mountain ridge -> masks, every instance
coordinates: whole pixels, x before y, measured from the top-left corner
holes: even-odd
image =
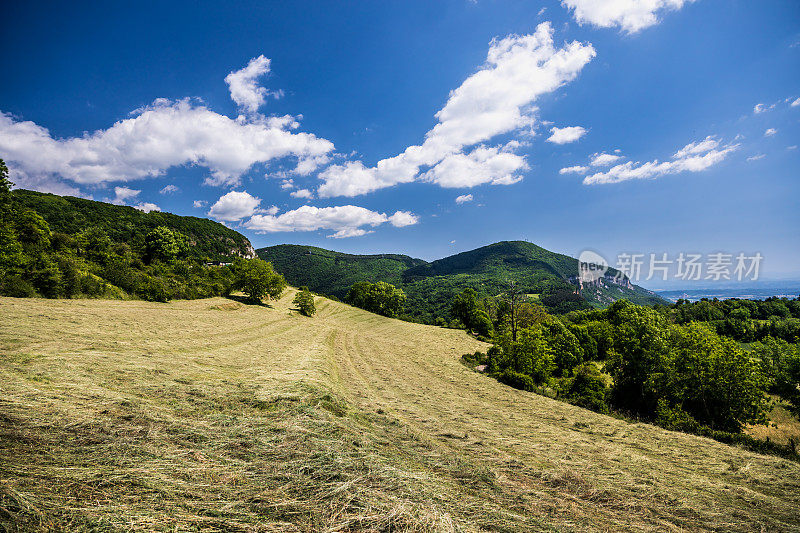
[[[307,286],[316,292],[342,298],[352,284],[358,281],[384,281],[400,287],[407,293],[409,318],[431,323],[440,317],[449,317],[449,306],[453,296],[465,288],[472,288],[484,296],[493,296],[505,291],[508,280],[514,280],[524,292],[542,297],[541,301],[550,311],[563,312],[579,308],[602,307],[622,298],[651,305],[667,302],[650,291],[635,285],[613,268],[602,281],[582,287],[577,284],[578,259],[551,251],[526,241],[501,241],[429,262],[401,254],[348,254],[311,246],[285,244],[259,248],[256,252],[262,259],[270,261],[292,284]]]

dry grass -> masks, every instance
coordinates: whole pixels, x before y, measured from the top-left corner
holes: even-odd
[[[328,300],[318,300],[318,316],[306,319],[289,310],[293,290],[271,308],[248,306],[222,299],[156,304],[132,301],[59,301],[0,299],[0,522],[7,530],[36,531],[523,531],[708,530],[775,531],[800,529],[800,465],[779,458],[754,454],[706,439],[621,421],[507,387],[461,366],[459,356],[483,346],[461,332],[388,320]]]

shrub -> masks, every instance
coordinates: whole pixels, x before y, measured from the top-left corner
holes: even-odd
[[[515,371],[508,368],[502,372],[498,378],[499,381],[514,388],[531,392],[535,390],[535,382],[530,376]]]
[[[293,304],[297,306],[301,314],[310,317],[316,313],[314,298],[313,294],[305,286],[294,296]]]
[[[571,403],[597,412],[604,413],[608,412],[607,398],[608,390],[603,377],[593,363],[586,363],[576,368],[573,377],[569,378],[565,381],[564,392],[564,397]]]
[[[20,276],[9,276],[2,280],[0,284],[0,294],[5,296],[21,298],[34,297],[36,296],[36,292],[32,284]]]

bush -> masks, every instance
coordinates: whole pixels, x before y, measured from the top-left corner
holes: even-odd
[[[34,297],[36,296],[36,292],[32,284],[24,279],[20,276],[8,276],[0,284],[0,295],[21,298]]]
[[[310,317],[316,313],[314,298],[313,294],[304,286],[294,297],[293,304],[297,306],[301,314]]]
[[[574,376],[565,380],[564,389],[564,396],[569,402],[581,407],[602,413],[608,413],[607,399],[608,391],[604,378],[594,364],[590,363],[586,363],[576,368]]]
[[[498,378],[499,381],[514,388],[531,392],[535,390],[535,381],[529,376],[510,369],[507,369],[502,372]]]

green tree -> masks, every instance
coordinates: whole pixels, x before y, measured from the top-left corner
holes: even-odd
[[[406,300],[406,296],[404,292],[393,285],[383,282],[372,283],[366,282],[358,282],[353,284],[347,294],[346,301],[352,305],[356,306],[371,312],[389,317],[397,317],[402,311]]]
[[[147,234],[145,238],[145,248],[146,256],[149,261],[159,260],[170,264],[180,257],[185,256],[188,251],[188,246],[186,238],[184,235],[165,226],[159,226]]]
[[[266,297],[273,299],[279,298],[286,287],[286,282],[283,276],[274,271],[272,264],[257,258],[251,259],[237,258],[232,265],[234,276],[233,288],[243,291],[251,302],[261,302]]]
[[[307,287],[302,287],[296,294],[293,300],[293,304],[298,308],[301,314],[309,317],[313,316],[316,312],[314,297]]]

